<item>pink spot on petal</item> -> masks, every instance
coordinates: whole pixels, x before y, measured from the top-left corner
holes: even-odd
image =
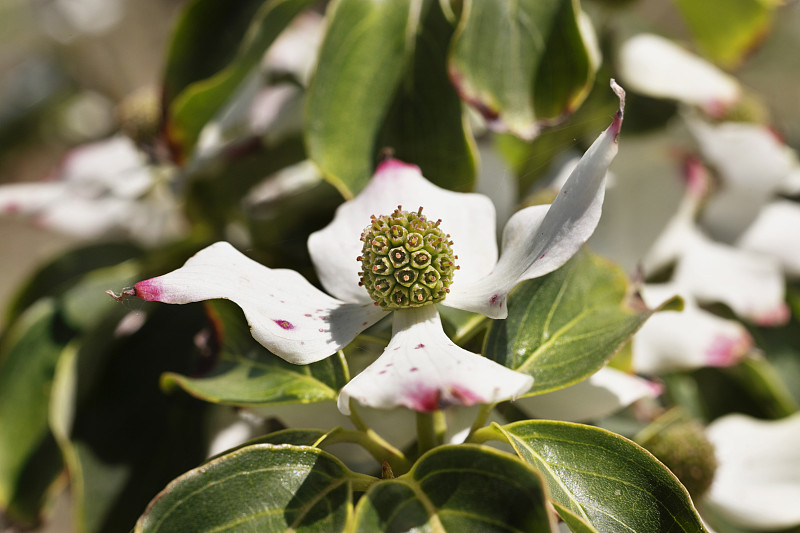
[[[441,392],[437,389],[426,389],[409,395],[407,399],[403,403],[411,409],[421,412],[431,412],[439,409]]]
[[[421,343],[416,346],[415,345],[415,349],[420,349],[425,347],[425,345]]]
[[[417,367],[411,367],[409,371],[412,372],[416,372],[420,369]]]
[[[137,296],[142,299],[148,301],[162,301],[162,292],[161,287],[157,280],[159,278],[152,278],[147,280],[141,281],[135,284],[134,287]]]
[[[305,317],[312,317],[312,315],[307,313],[308,314],[304,314]]]
[[[323,328],[319,328],[318,331],[319,332],[321,333],[325,331],[324,330]]]
[[[294,325],[290,322],[286,320],[278,319],[279,320],[273,319],[274,322],[283,329],[285,330],[289,330],[294,329]]]
[[[380,372],[379,370],[379,375],[382,375],[386,373],[388,371],[386,370],[381,370]]]
[[[470,406],[479,403],[485,403],[483,398],[473,391],[460,386],[454,386],[450,388],[450,392],[459,405]]]
[[[539,259],[543,259],[546,255],[546,253],[542,253],[539,257]]]
[[[749,351],[752,347],[753,343],[752,337],[747,333],[743,331],[742,335],[732,337],[721,335],[716,336],[712,343],[706,351],[706,361],[709,366],[720,367],[725,367],[733,365],[740,361]]]
[[[389,158],[382,161],[378,166],[376,170],[376,176],[398,171],[411,170],[420,173],[420,169],[418,166],[406,163],[394,158]]]
[[[791,312],[788,306],[784,301],[779,306],[772,310],[762,314],[754,318],[754,321],[757,325],[770,327],[779,326],[786,324],[791,316]]]

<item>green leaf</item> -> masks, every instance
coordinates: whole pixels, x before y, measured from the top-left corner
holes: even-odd
[[[320,168],[325,176],[345,197],[349,198],[362,189],[371,175],[380,147],[374,146],[383,121],[388,111],[409,59],[413,54],[414,36],[421,14],[413,12],[413,0],[394,0],[389,2],[374,0],[339,0],[331,5],[328,14],[329,26],[320,50],[317,69],[307,94],[307,109],[306,142],[309,156]]]
[[[551,121],[575,110],[587,95],[593,80],[595,67],[578,22],[579,6],[575,0],[521,0],[513,3],[502,0],[464,0],[461,20],[453,41],[449,68],[451,78],[464,99],[500,128],[525,138],[534,137],[543,121]]]
[[[680,12],[687,24],[700,51],[713,61],[727,68],[736,67],[744,58],[761,40],[771,24],[773,12],[782,2],[778,0],[707,0],[700,2],[692,0],[674,0]]]
[[[202,377],[193,377],[169,372],[162,377],[162,384],[167,390],[178,386],[193,395],[206,401],[235,405],[260,405],[284,403],[306,403],[336,400],[339,390],[348,381],[348,372],[342,353],[336,354],[319,362],[307,365],[293,365],[272,354],[251,337],[247,323],[238,307],[226,300],[216,300],[205,303],[212,318],[221,347],[214,368]]]
[[[92,270],[115,265],[137,256],[141,253],[141,249],[129,243],[104,243],[90,245],[69,251],[57,257],[36,271],[17,291],[4,316],[4,323],[9,324],[38,299],[62,293],[70,284]]]
[[[174,35],[170,50],[165,77],[165,91],[169,103],[167,130],[172,146],[178,153],[180,159],[191,151],[203,126],[212,118],[261,59],[268,48],[295,16],[312,4],[315,0],[245,0],[230,4],[213,0],[198,0],[189,6]],[[239,45],[234,52],[233,44]]]
[[[373,485],[357,504],[354,531],[368,533],[379,531],[402,531],[505,532],[550,531],[549,519],[542,480],[536,472],[507,454],[487,447],[468,445],[438,447],[422,457],[409,473],[393,480],[385,480]]]
[[[114,301],[105,291],[114,288],[131,286],[140,279],[140,265],[135,261],[128,261],[115,266],[98,269],[88,273],[61,295],[60,302],[65,322],[71,327],[77,330],[85,330],[91,328],[106,316],[118,312],[121,304]]]
[[[398,159],[418,165],[428,179],[445,188],[466,191],[473,190],[476,173],[476,149],[471,135],[466,126],[461,101],[449,79],[446,68],[448,47],[453,34],[453,28],[444,17],[439,1],[426,0],[421,3],[421,17],[410,63],[403,76],[383,124],[377,142],[373,142],[375,149],[390,148]]]
[[[0,506],[10,519],[21,524],[35,525],[42,507],[46,502],[48,489],[63,469],[60,454],[48,426],[48,406],[56,363],[65,346],[74,333],[60,320],[53,299],[45,299],[30,307],[6,334],[0,347],[0,437]]]
[[[535,381],[529,394],[539,394],[562,388],[582,380],[600,369],[633,334],[653,312],[642,305],[635,309],[626,302],[627,286],[626,277],[620,268],[604,258],[583,250],[554,273],[521,283],[509,298],[508,319],[494,321],[485,340],[484,354],[491,359],[512,369],[532,375]]]
[[[568,527],[572,533],[598,533],[598,531],[592,526],[583,520],[571,511],[558,503],[552,502],[555,509],[561,518]]]
[[[127,531],[156,492],[172,479],[204,459],[207,449],[204,404],[186,395],[164,395],[158,387],[158,377],[166,370],[186,372],[193,363],[196,350],[193,339],[206,320],[201,305],[171,306],[153,305],[139,330],[129,335],[120,334],[116,328],[120,315],[107,317],[67,350],[58,365],[50,411],[50,422],[64,456],[69,474],[73,515],[73,530],[77,532]],[[116,304],[122,314],[126,311],[124,306]]]
[[[336,458],[316,448],[285,445],[259,444],[240,449],[210,462],[181,476],[168,485],[152,502],[136,526],[135,532],[196,533],[227,530],[269,532],[332,532],[344,530],[351,511],[353,475]]]
[[[163,77],[165,104],[169,104],[179,94],[192,83],[212,76],[226,66],[235,58],[243,36],[250,24],[254,15],[265,0],[243,0],[231,5],[210,0],[192,0],[185,7],[173,31],[167,51]]]
[[[520,457],[543,475],[551,497],[555,502],[599,531],[633,531],[640,533],[671,531],[700,532],[705,529],[686,491],[674,475],[648,452],[629,440],[600,428],[563,422],[537,420],[519,422],[505,426],[493,425],[488,432],[510,443]]]

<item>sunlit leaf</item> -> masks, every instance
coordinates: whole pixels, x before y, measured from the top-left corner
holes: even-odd
[[[221,344],[214,367],[208,372],[197,378],[169,372],[163,376],[162,383],[167,389],[179,387],[206,401],[235,405],[259,405],[283,403],[305,403],[336,400],[339,390],[347,381],[347,368],[343,356],[336,354],[319,362],[307,365],[293,365],[272,354],[252,338],[247,323],[238,307],[225,300],[214,300],[206,304],[215,323],[216,334]]]
[[[771,23],[774,10],[782,4],[781,0],[707,0],[700,2],[689,0],[674,0],[688,26],[701,52],[712,60],[728,68],[737,66],[742,60],[759,42],[767,31]]]
[[[577,382],[596,372],[631,336],[653,312],[627,297],[627,280],[622,270],[611,262],[584,250],[558,270],[543,277],[524,282],[510,295],[508,319],[493,322],[486,339],[484,352],[486,356],[512,369],[532,375],[535,380],[530,394],[538,394],[558,389]]]
[[[599,531],[635,531],[639,533],[674,531],[697,533],[705,530],[687,492],[670,471],[645,450],[627,439],[605,430],[591,426],[543,420],[530,420],[504,426],[494,425],[490,429],[497,437],[510,443],[521,458],[542,474],[553,501]]]
[[[309,156],[344,196],[351,197],[365,185],[372,172],[377,153],[374,143],[411,52],[409,37],[413,32],[418,21],[410,16],[412,0],[396,0],[389,2],[370,0],[339,0],[331,5],[328,12],[329,24],[320,52],[317,69],[308,90],[306,137]]]
[[[229,530],[269,532],[295,531],[299,533],[343,531],[351,512],[352,491],[351,484],[354,476],[334,457],[316,448],[284,445],[257,444],[227,454],[181,476],[168,485],[152,502],[136,526],[135,532],[197,533]]]
[[[587,95],[592,83],[596,66],[589,43],[579,20],[580,7],[575,0],[524,0],[513,2],[502,0],[466,0],[463,4],[462,17],[453,43],[449,68],[451,78],[464,99],[500,130],[506,130],[525,138],[533,138],[543,122],[559,118],[575,110]]]
[[[535,472],[509,455],[486,447],[460,445],[438,447],[421,458],[408,474],[392,480],[385,480],[375,484],[360,500],[356,509],[355,531],[367,533],[379,531],[424,531],[465,532],[551,531],[542,480]]]

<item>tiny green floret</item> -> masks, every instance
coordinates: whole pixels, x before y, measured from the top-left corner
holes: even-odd
[[[363,242],[362,253],[357,259],[363,265],[359,284],[365,287],[376,304],[388,309],[397,309],[422,306],[444,300],[449,290],[455,270],[459,268],[454,262],[458,257],[453,254],[451,237],[439,228],[441,221],[431,222],[422,214],[422,206],[415,212],[403,211],[401,205],[391,215],[371,216],[371,223],[364,230],[361,236]]]

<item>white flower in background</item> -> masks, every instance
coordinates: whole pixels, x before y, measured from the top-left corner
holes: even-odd
[[[800,204],[787,200],[776,200],[763,207],[754,221],[737,240],[736,244],[739,248],[757,253],[774,257],[780,264],[787,277],[800,278]]]
[[[741,96],[741,88],[736,80],[706,61],[682,48],[666,38],[651,34],[639,34],[627,40],[620,48],[618,60],[621,77],[630,89],[652,97],[676,100],[699,107],[712,116],[716,116],[738,101]]]
[[[800,524],[800,469],[800,412],[784,419],[773,421],[758,420],[741,414],[728,415],[715,420],[706,428],[706,436],[714,447],[717,461],[717,468],[710,488],[701,503],[702,509],[714,512],[735,526],[757,530],[780,530]]]
[[[650,317],[632,339],[632,367],[635,372],[648,375],[655,375],[704,367],[721,367],[735,365],[753,349],[753,341],[746,328],[736,321],[725,319],[701,309],[689,293],[674,283],[655,285],[644,284],[639,291],[647,307],[656,307],[675,295],[682,296],[684,303],[683,311],[663,311]]]
[[[559,420],[584,423],[600,420],[641,399],[658,397],[664,390],[661,385],[611,367],[604,367],[587,378],[566,388],[517,400],[516,405],[531,416],[540,419]]]
[[[720,302],[729,306],[738,316],[760,325],[780,325],[788,320],[790,313],[784,299],[785,287],[780,265],[775,258],[713,241],[701,231],[695,220],[707,190],[709,177],[705,168],[698,160],[690,159],[685,167],[687,188],[683,201],[676,212],[643,260],[644,274],[650,274],[674,262],[675,268],[671,281],[679,291],[702,303]]]
[[[114,237],[130,238],[148,245],[160,243],[178,236],[185,230],[186,223],[167,183],[170,170],[148,165],[145,155],[138,151],[130,139],[122,135],[105,140],[80,146],[69,153],[54,176],[46,181],[31,183],[17,183],[0,186],[0,213],[26,215],[32,217],[36,223],[44,227],[87,240]]]
[[[507,294],[521,281],[545,275],[563,265],[591,235],[600,217],[606,171],[617,150],[616,137],[621,126],[624,91],[611,81],[620,99],[620,109],[608,129],[595,141],[551,206],[533,206],[518,212],[508,221],[503,236],[503,251],[498,260],[494,205],[483,195],[446,191],[425,180],[417,167],[394,160],[384,161],[362,193],[339,207],[331,224],[310,236],[307,245],[322,285],[332,296],[323,293],[294,271],[269,269],[251,260],[226,243],[217,243],[199,252],[177,271],[141,282],[124,294],[167,303],[186,303],[215,298],[229,298],[243,309],[255,339],[281,358],[296,364],[307,364],[327,357],[351,342],[359,333],[393,311],[393,336],[382,355],[340,391],[339,410],[348,414],[350,397],[370,407],[389,408],[400,405],[425,413],[448,406],[498,402],[526,393],[533,379],[455,345],[444,333],[435,303],[505,319]],[[425,215],[442,219],[432,223]]]
[[[693,135],[697,140],[700,153],[704,162],[714,169],[721,183],[710,198],[702,213],[701,222],[716,237],[730,243],[735,242],[747,228],[759,215],[762,208],[774,200],[777,194],[794,192],[796,176],[800,173],[800,164],[794,151],[783,143],[773,130],[759,124],[726,122],[714,125],[695,117],[688,117],[687,122]],[[790,226],[781,230],[774,228],[779,233],[795,233]]]

